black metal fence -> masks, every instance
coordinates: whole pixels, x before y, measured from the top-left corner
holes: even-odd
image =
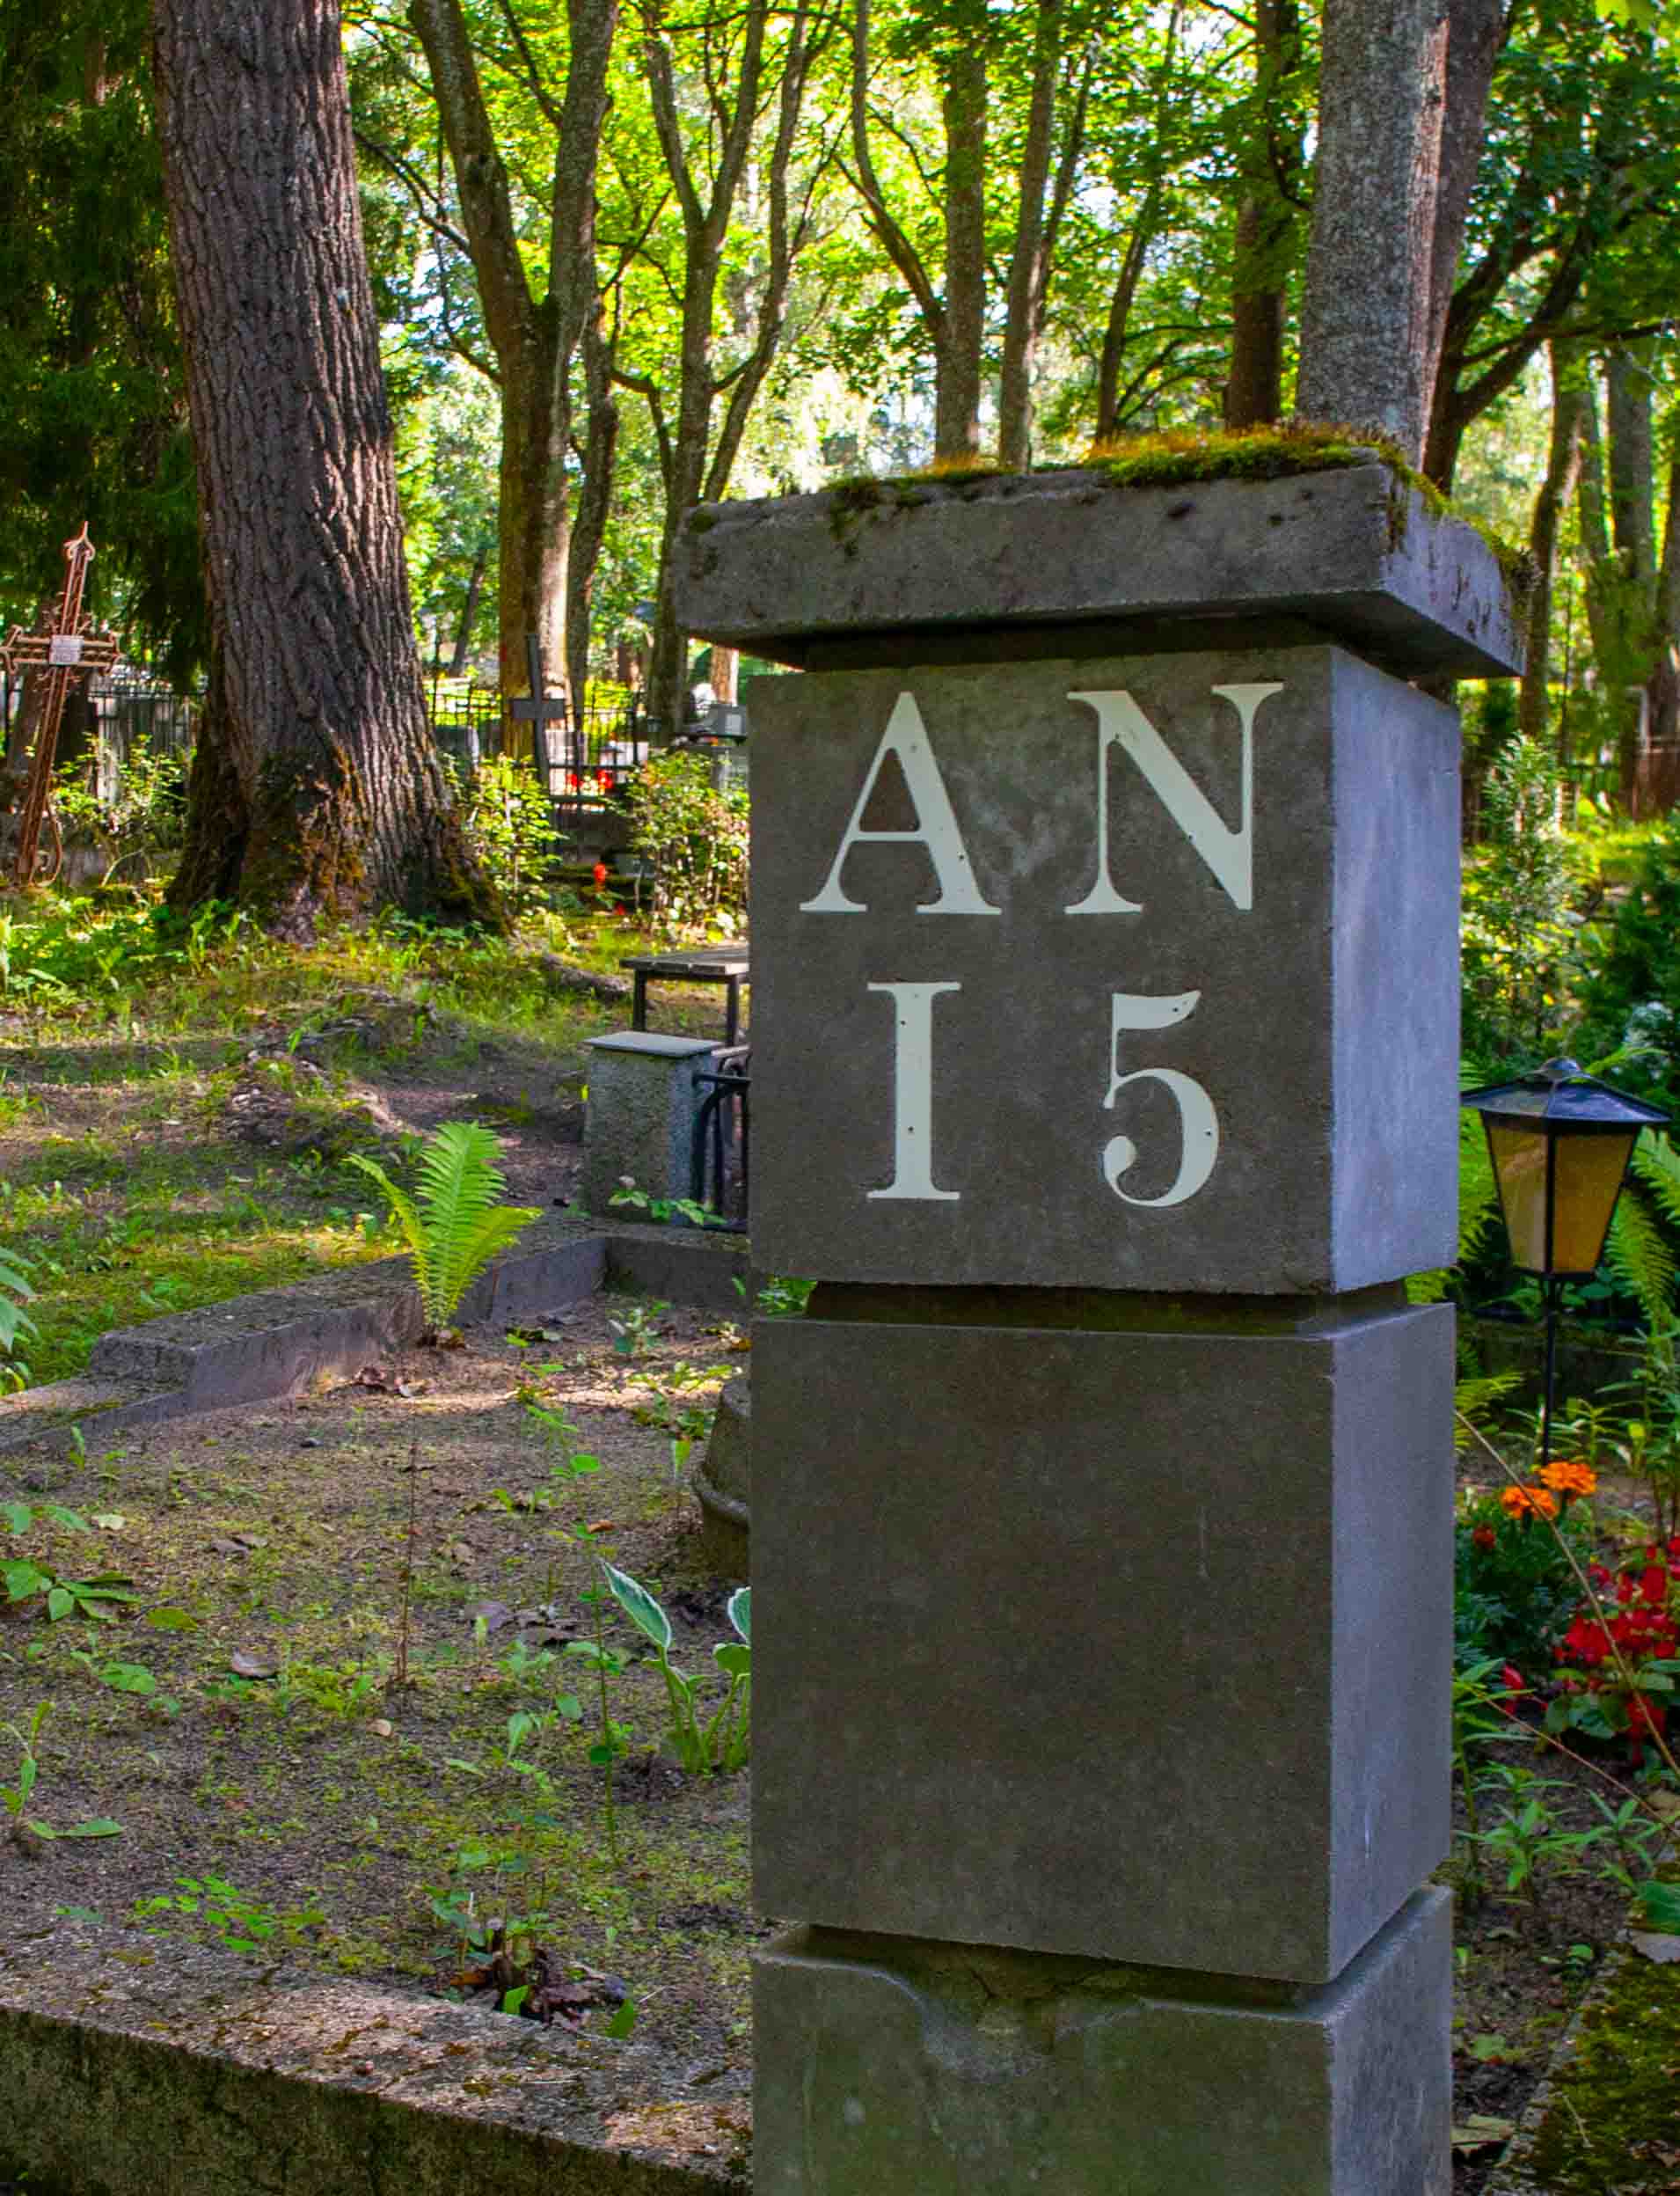
[[[485,759],[507,755],[534,761],[544,778],[558,824],[561,829],[610,804],[625,780],[646,762],[654,731],[638,698],[597,700],[586,694],[583,708],[575,712],[558,699],[549,699],[541,725],[509,714],[500,688],[449,681],[435,676],[427,690],[427,711],[434,735],[442,750],[464,770],[475,770]]]

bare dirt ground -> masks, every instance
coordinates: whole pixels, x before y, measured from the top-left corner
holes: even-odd
[[[0,1892],[10,1939],[49,1946],[62,1919],[156,1930],[162,1958],[177,1937],[281,1948],[324,1970],[435,1991],[468,1991],[488,1951],[436,1908],[518,1921],[566,1981],[612,1980],[575,2013],[598,2027],[627,1991],[642,2035],[727,2073],[747,2065],[746,1958],[755,1935],[746,1848],[749,1775],[685,1775],[663,1748],[666,1688],[639,1634],[608,1603],[604,1636],[627,1663],[607,1684],[607,1715],[625,1728],[609,1827],[603,1773],[587,1757],[602,1735],[597,1673],[568,1647],[593,1639],[601,1554],[654,1587],[673,1618],[678,1667],[710,1671],[731,1582],[709,1577],[696,1557],[695,1505],[674,1477],[670,1438],[741,1364],[739,1335],[716,1318],[608,1297],[508,1335],[475,1330],[461,1351],[419,1350],[310,1400],[186,1418],[69,1461],[12,1460],[0,1485],[0,1554],[73,1582],[121,1579],[101,1620],[81,1600],[55,1621],[40,1592],[0,1607],[0,1784],[11,1786],[38,1708],[37,1782],[20,1813],[62,1834],[91,1819],[121,1826],[114,1834],[0,1837]]]

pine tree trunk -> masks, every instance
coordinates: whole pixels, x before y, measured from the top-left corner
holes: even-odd
[[[384,904],[452,919],[500,919],[493,891],[469,857],[427,726],[403,555],[391,438],[362,234],[339,13],[335,0],[152,0],[158,106],[217,671],[200,738],[177,904],[201,897],[209,875],[277,933],[307,941],[323,918],[362,918]]]

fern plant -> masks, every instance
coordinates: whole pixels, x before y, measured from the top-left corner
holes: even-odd
[[[418,1195],[411,1197],[376,1161],[351,1153],[352,1162],[376,1181],[385,1196],[410,1252],[428,1335],[445,1331],[467,1288],[494,1256],[507,1248],[539,1214],[538,1210],[499,1203],[507,1182],[499,1165],[500,1144],[495,1132],[478,1124],[444,1124],[431,1137],[417,1160]]]
[[[14,1249],[0,1249],[0,1393],[28,1385],[29,1367],[21,1352],[21,1343],[36,1331],[33,1321],[22,1307],[33,1299],[34,1292],[27,1278],[32,1263]]]

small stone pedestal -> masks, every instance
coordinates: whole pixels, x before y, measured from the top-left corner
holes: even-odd
[[[1452,1259],[1456,1240],[1458,746],[1455,717],[1406,679],[1514,666],[1516,619],[1491,553],[1376,463],[1282,481],[1137,492],[1084,472],[705,510],[678,557],[679,617],[690,631],[809,668],[753,684],[755,1030],[752,1238],[761,1265],[817,1279],[807,1318],[755,1326],[755,1435],[778,1467],[754,1491],[756,1898],[799,1922],[757,1967],[756,2182],[769,2196],[1444,2196],[1450,2182],[1448,1905],[1421,1887],[1449,1848],[1452,1315],[1407,1304],[1405,1277]]]
[[[707,1041],[629,1030],[588,1042],[590,1060],[581,1198],[587,1211],[604,1216],[626,1175],[652,1199],[688,1198],[691,1193],[692,1133],[698,1102],[695,1076],[715,1056],[718,1047]]]

